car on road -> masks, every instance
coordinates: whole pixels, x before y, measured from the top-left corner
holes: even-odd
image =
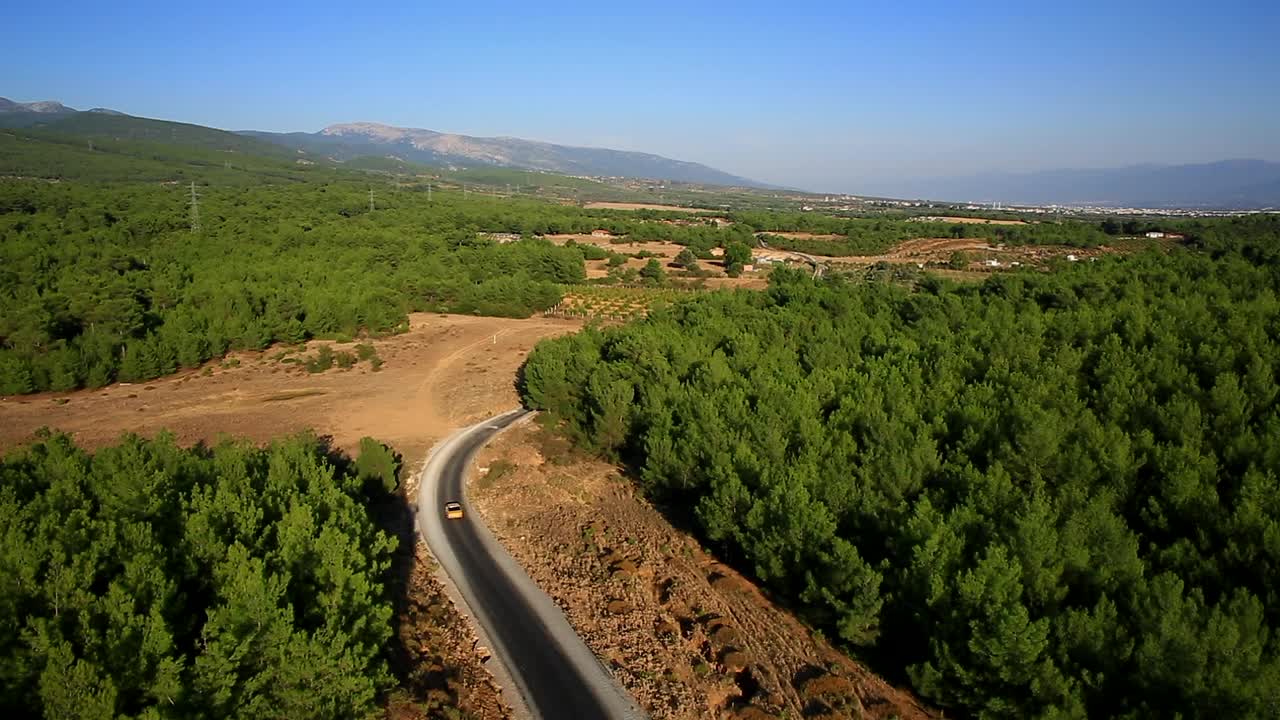
[[[445,515],[447,519],[462,519],[464,514],[462,506],[459,502],[453,501],[445,504]]]

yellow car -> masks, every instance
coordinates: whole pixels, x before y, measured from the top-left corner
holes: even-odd
[[[462,519],[464,514],[461,504],[458,502],[449,502],[445,504],[445,514],[447,519]]]

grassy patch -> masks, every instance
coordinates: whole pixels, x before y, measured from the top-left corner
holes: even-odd
[[[505,459],[498,459],[490,464],[488,472],[476,480],[476,484],[477,488],[483,490],[489,488],[500,479],[512,473],[517,467],[517,465]]]
[[[334,354],[332,349],[326,345],[319,348],[315,357],[309,359],[305,362],[305,366],[308,372],[315,373],[325,372],[333,366],[334,362]]]

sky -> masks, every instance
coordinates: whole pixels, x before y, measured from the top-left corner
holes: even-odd
[[[1280,159],[1280,2],[988,2],[700,2],[590,3],[544,2],[288,3],[263,0],[253,3],[50,2],[17,4],[6,11],[5,49],[0,52],[0,96],[20,101],[52,99],[80,109],[96,107],[235,130],[314,131],[338,122],[367,121],[475,135],[503,135],[558,143],[643,151],[698,162],[765,182],[822,191],[874,193],[878,186],[922,178],[1046,169],[1205,162],[1230,158]]]

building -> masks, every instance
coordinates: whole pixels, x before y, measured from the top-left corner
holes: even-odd
[[[602,229],[596,229],[591,232],[591,237],[596,238],[609,238],[614,237],[610,231]]]
[[[1157,231],[1150,231],[1145,234],[1147,238],[1158,239],[1163,238],[1167,235],[1163,232]]]
[[[786,262],[789,258],[788,256],[776,253],[771,253],[755,252],[753,255],[753,263],[760,265],[767,265]]]

